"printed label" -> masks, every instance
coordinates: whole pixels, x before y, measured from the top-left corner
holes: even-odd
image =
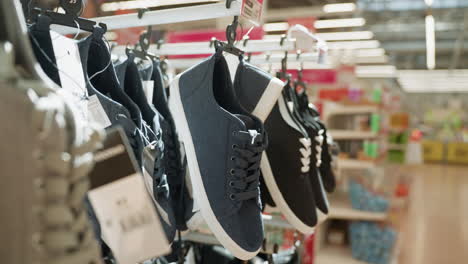
[[[50,31],[56,61],[56,65],[59,70],[59,75],[62,88],[72,94],[75,105],[79,108],[81,116],[84,120],[88,120],[87,114],[86,99],[88,95],[79,51],[77,44],[73,39],[70,39],[54,31]]]
[[[154,81],[150,80],[151,81],[143,81],[143,89],[146,96],[147,100],[150,105],[152,105],[154,90]]]
[[[261,24],[261,19],[263,4],[263,0],[243,0],[242,5],[242,9],[241,13],[242,17],[244,17],[248,19],[257,26]]]
[[[136,163],[128,143],[120,128],[109,132],[104,143],[104,147],[96,153],[96,167],[90,172],[91,190],[88,194],[102,230],[102,238],[112,250],[118,262],[124,264],[132,264],[170,253],[170,248],[161,225],[158,214],[153,204],[153,200],[148,193],[142,175],[138,171]]]
[[[103,108],[99,100],[96,95],[93,95],[89,97],[88,105],[87,109],[89,114],[89,120],[97,124],[103,129],[108,127],[112,124],[109,118]]]

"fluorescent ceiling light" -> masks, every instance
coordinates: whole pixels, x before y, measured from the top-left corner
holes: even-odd
[[[331,49],[372,49],[379,48],[381,43],[377,40],[365,40],[363,41],[346,41],[328,42],[327,44],[330,50]]]
[[[317,29],[333,28],[352,27],[360,27],[365,25],[366,21],[364,18],[351,18],[347,19],[339,19],[321,20],[315,21],[314,26]]]
[[[219,2],[216,0],[135,0],[133,1],[124,1],[105,3],[101,4],[101,10],[105,12],[115,11],[120,10],[127,10],[131,9],[148,8],[162,6],[172,5],[189,4],[205,2]]]
[[[356,50],[356,56],[361,57],[373,57],[384,56],[385,54],[385,50],[382,48],[379,48],[375,49],[360,49]]]
[[[370,66],[356,66],[356,73],[357,77],[364,78],[393,78],[397,77],[397,71],[395,66],[389,65],[374,65]]]
[[[323,10],[325,13],[329,13],[348,12],[352,12],[356,10],[356,5],[353,3],[342,3],[340,4],[328,4],[323,6]]]
[[[462,92],[468,92],[468,86],[466,85],[468,82],[468,69],[462,69],[460,70],[406,70],[398,71],[398,78],[403,90],[412,93],[439,93]]]
[[[435,68],[436,64],[435,37],[435,23],[434,18],[432,15],[428,15],[425,19],[426,29],[426,58],[427,68],[431,70]]]
[[[425,0],[426,5],[430,7],[431,5],[432,7],[433,1],[433,0]]]
[[[286,22],[280,22],[276,23],[268,23],[263,25],[263,30],[266,32],[283,31],[287,31],[289,27],[289,24]]]
[[[363,40],[372,39],[374,36],[372,32],[370,31],[353,31],[351,32],[343,32],[323,33],[317,33],[316,35],[322,39],[326,41],[343,40]]]

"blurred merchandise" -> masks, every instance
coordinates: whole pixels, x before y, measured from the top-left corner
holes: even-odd
[[[367,189],[364,185],[357,182],[352,179],[349,184],[349,196],[351,203],[352,207],[359,210],[375,212],[386,212],[389,207],[389,201],[383,196],[374,193]]]

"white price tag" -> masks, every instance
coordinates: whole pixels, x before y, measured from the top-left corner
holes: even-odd
[[[83,119],[88,120],[87,114],[86,101],[87,94],[88,96],[79,50],[76,41],[68,38],[54,31],[50,31],[57,67],[59,70],[59,75],[62,88],[72,94],[76,105],[79,109]]]
[[[114,255],[120,264],[132,264],[163,255],[170,252],[170,247],[161,226],[157,213],[140,174],[134,174],[93,190],[89,191],[89,197],[101,226],[102,234],[102,238],[112,250]]]
[[[263,4],[263,0],[243,0],[242,5],[242,9],[241,16],[246,18],[250,20],[253,23],[257,25],[257,26],[261,24],[261,19]]]
[[[88,105],[87,106],[87,110],[89,114],[89,120],[97,124],[103,129],[108,127],[112,124],[110,120],[96,95],[93,95],[89,97]]]
[[[137,164],[125,135],[121,128],[107,130],[108,134],[103,144],[103,148],[95,154],[96,165],[89,175],[92,190],[87,193],[101,228],[101,238],[108,244],[119,264],[133,264],[142,262],[146,260],[165,255],[170,252],[170,246],[167,240],[157,212],[152,199],[147,191],[143,177],[138,171]]]
[[[147,100],[150,105],[152,105],[154,90],[154,81],[152,80],[148,80],[150,81],[143,81],[143,89],[146,96]]]

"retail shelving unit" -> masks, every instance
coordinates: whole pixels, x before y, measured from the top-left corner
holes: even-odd
[[[367,221],[383,223],[389,221],[389,215],[385,212],[373,212],[358,210],[353,208],[346,192],[348,191],[346,186],[339,186],[338,190],[344,193],[330,195],[330,205],[331,207],[328,219],[316,230],[315,257],[315,264],[363,264],[367,263],[353,258],[351,248],[345,245],[335,245],[325,243],[326,232],[332,220],[351,221]],[[341,127],[337,130],[335,126],[336,122],[332,122],[333,118],[340,116],[340,121],[359,116],[370,115],[374,114],[385,115],[385,111],[377,105],[334,105],[330,108],[324,107],[322,115],[324,121],[329,129],[329,132],[335,141],[342,142],[348,142],[372,140],[381,142],[386,135],[376,132],[344,129]],[[338,179],[343,182],[347,182],[347,178],[352,174],[350,172],[361,174],[367,173],[369,175],[377,174],[377,171],[383,171],[384,163],[377,159],[368,159],[364,160],[339,157],[337,163],[337,171]],[[394,254],[398,251],[394,248]]]

